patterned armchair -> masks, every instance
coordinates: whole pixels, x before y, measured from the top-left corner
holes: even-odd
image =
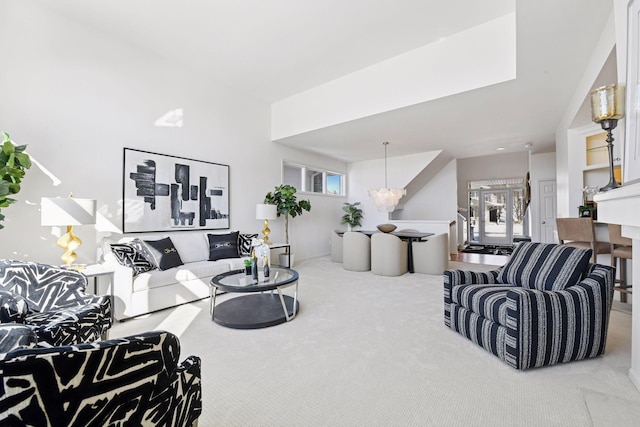
[[[46,348],[29,348],[29,328],[21,325],[0,325],[0,346],[19,340],[22,345],[0,355],[0,425],[75,426],[79,427],[116,425],[177,427],[195,425],[201,413],[201,366],[199,357],[191,356],[179,364],[180,346],[177,336],[163,331],[147,332],[139,335],[78,345]]]
[[[615,269],[605,265],[589,264],[592,250],[540,243],[521,243],[515,250],[507,264],[500,269],[487,272],[473,272],[447,269],[444,274],[444,324],[479,345],[516,369],[525,369],[604,355],[613,290]]]
[[[101,338],[105,338],[111,325],[111,302],[109,296],[97,296],[85,294],[88,279],[80,272],[39,263],[7,260],[0,260],[0,323],[15,322],[31,326],[37,333],[39,345],[59,346],[94,341]]]

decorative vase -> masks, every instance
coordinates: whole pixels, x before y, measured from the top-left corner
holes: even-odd
[[[265,278],[269,278],[270,274],[269,260],[267,256],[264,260],[264,265],[263,270],[264,276]]]
[[[253,260],[252,258],[252,263],[251,270],[252,278],[257,281],[258,279],[258,265],[257,260],[255,257]]]

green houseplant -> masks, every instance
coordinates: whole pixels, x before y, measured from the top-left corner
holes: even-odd
[[[361,222],[363,218],[363,212],[360,206],[361,202],[357,202],[351,203],[345,202],[343,208],[342,208],[345,213],[342,217],[340,224],[348,224],[348,230],[351,231],[355,227],[362,226]]]
[[[296,192],[297,192],[296,188],[287,184],[283,184],[279,186],[276,186],[273,192],[268,192],[265,197],[264,202],[266,204],[276,205],[278,218],[284,214],[285,220],[285,242],[289,245],[289,238],[288,227],[289,217],[295,218],[297,216],[302,215],[303,211],[310,211],[311,205],[309,200],[297,200]]]
[[[16,146],[11,140],[9,135],[4,131],[2,148],[0,151],[0,222],[3,221],[5,217],[1,212],[1,209],[6,208],[11,204],[17,201],[11,197],[20,191],[20,184],[25,174],[25,170],[31,168],[31,161],[29,155],[24,152],[26,145]],[[4,228],[1,222],[0,229]]]

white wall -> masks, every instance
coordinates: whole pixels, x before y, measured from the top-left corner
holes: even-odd
[[[25,2],[3,2],[0,8],[0,54],[4,65],[0,80],[2,130],[9,132],[17,144],[28,144],[28,151],[48,172],[35,166],[26,174],[17,204],[2,210],[6,217],[1,235],[0,257],[59,263],[60,249],[55,246],[51,228],[40,226],[39,205],[41,197],[66,196],[72,191],[75,197],[97,199],[102,221],[99,234],[90,226],[76,227],[75,231],[84,241],[77,262],[95,262],[100,238],[121,228],[122,168],[123,146],[230,165],[230,202],[231,228],[247,232],[260,232],[262,222],[255,219],[255,203],[262,203],[265,193],[281,182],[281,159],[286,159],[320,166],[337,172],[346,172],[346,163],[302,152],[270,142],[270,106],[212,81],[209,77],[137,48],[124,40],[109,39],[93,29],[59,16],[43,7]],[[298,260],[329,253],[328,235],[339,222],[344,198],[310,195],[312,211],[294,220],[290,224],[291,242]],[[184,128],[158,128],[153,122],[164,113],[175,108],[184,108]],[[273,241],[283,241],[283,220],[270,222]]]
[[[377,225],[389,222],[389,213],[385,211],[378,211],[373,201],[369,196],[368,191],[375,188],[382,188],[385,183],[385,169],[384,158],[348,163],[348,174],[347,191],[350,202],[361,202],[363,213],[362,229],[373,230]],[[433,151],[401,156],[387,157],[387,184],[389,188],[405,188],[441,151]],[[415,219],[432,219],[430,218],[411,218]]]
[[[457,172],[456,161],[452,160],[421,189],[411,198],[404,203],[404,208],[400,210],[393,216],[399,220],[417,220],[422,219],[455,221],[457,214]]]
[[[272,104],[273,122],[272,136],[274,140],[415,104],[495,84],[516,78],[516,17],[514,12],[457,34],[386,60]]]
[[[537,242],[541,241],[540,234],[540,224],[541,220],[540,216],[539,195],[539,182],[545,180],[556,180],[556,169],[555,152],[550,153],[530,154],[530,179],[531,201],[528,211],[531,224],[531,233],[532,241]]]

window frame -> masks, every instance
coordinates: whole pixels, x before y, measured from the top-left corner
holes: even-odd
[[[291,161],[283,159],[281,167],[281,184],[289,184],[295,187],[299,193],[304,194],[329,196],[332,197],[346,197],[346,173],[339,172],[306,164]],[[307,188],[307,178],[313,179],[309,174],[310,171],[316,174],[322,174],[322,186],[321,191],[313,191],[314,189]],[[285,168],[297,169],[300,170],[300,182],[296,185],[289,182],[285,182]],[[328,184],[327,179],[331,176],[338,176],[340,180],[340,187],[338,195],[328,191]],[[313,187],[313,182],[311,182],[311,186]]]

